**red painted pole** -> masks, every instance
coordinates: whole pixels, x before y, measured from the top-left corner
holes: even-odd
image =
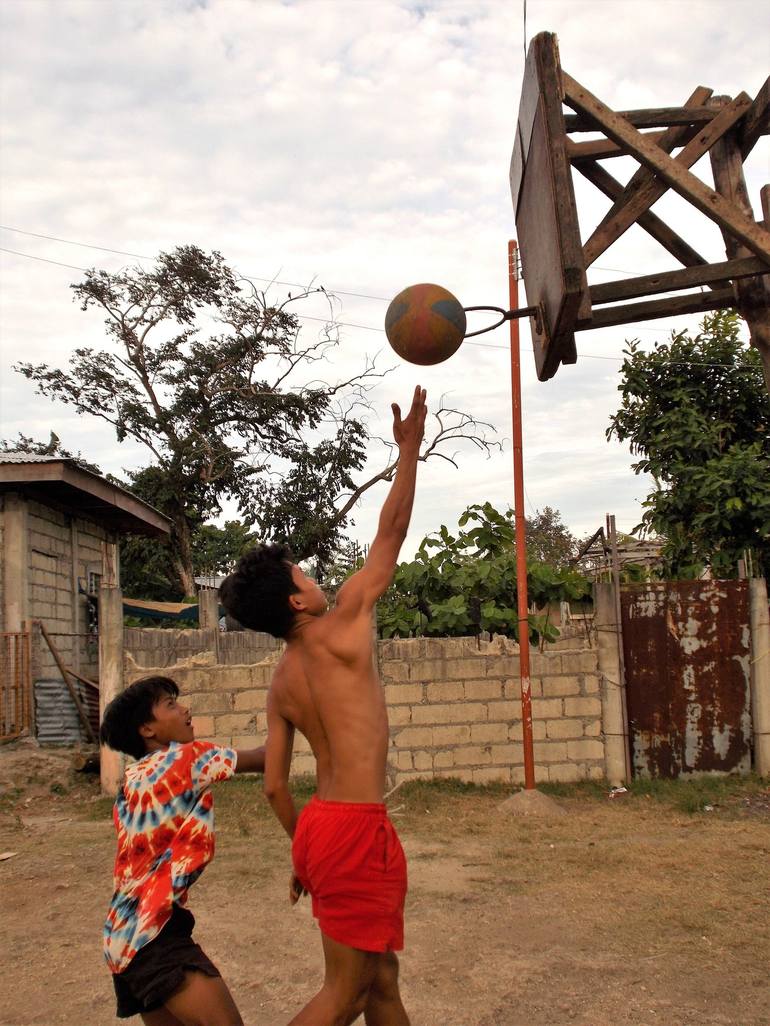
[[[513,441],[515,530],[517,573],[517,593],[520,672],[525,785],[525,789],[535,789],[535,782],[532,725],[527,583],[526,540],[524,505],[522,420],[519,324],[517,317],[510,320]],[[518,290],[517,243],[511,240],[508,245],[509,279],[509,306],[512,311],[518,308]]]

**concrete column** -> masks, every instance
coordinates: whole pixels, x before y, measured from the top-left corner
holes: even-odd
[[[122,593],[119,587],[104,584],[103,578],[99,593],[99,689],[100,721],[109,702],[123,690],[123,620]],[[105,746],[101,746],[100,753],[101,784],[103,793],[114,796],[122,779],[125,757]]]
[[[749,580],[751,636],[751,698],[755,772],[761,776],[770,776],[770,611],[768,607],[768,595],[765,580],[761,578]]]
[[[22,632],[25,621],[29,619],[29,556],[27,518],[27,503],[25,498],[15,493],[7,493],[4,498],[3,567],[4,595],[3,628],[6,632]]]
[[[594,585],[595,621],[597,632],[598,666],[601,679],[602,711],[602,725],[605,749],[605,774],[609,783],[615,786],[627,783],[627,764],[626,755],[629,741],[625,727],[618,642],[618,626],[616,618],[616,605],[612,584],[598,583]]]
[[[219,603],[218,592],[216,589],[201,587],[198,594],[199,616],[199,626],[203,629],[211,629],[218,630],[219,612]]]

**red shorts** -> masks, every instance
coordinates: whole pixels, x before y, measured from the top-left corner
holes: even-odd
[[[312,897],[313,913],[323,933],[339,943],[365,951],[380,952],[403,949],[403,915],[407,884],[406,861],[400,841],[383,805],[326,801],[313,797],[300,814],[292,845],[292,854],[295,873]]]

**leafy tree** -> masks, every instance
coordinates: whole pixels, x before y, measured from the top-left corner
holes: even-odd
[[[528,558],[560,567],[567,565],[577,552],[577,541],[563,522],[559,511],[547,506],[541,511],[537,511],[531,518],[526,518],[526,541]]]
[[[514,511],[501,513],[489,503],[469,506],[459,519],[459,532],[455,536],[444,526],[423,540],[414,560],[398,566],[392,587],[378,606],[379,629],[384,637],[419,635],[462,636],[486,631],[518,637],[515,534]],[[558,601],[582,599],[590,592],[587,581],[571,568],[554,566],[536,559],[528,559],[528,595],[530,603],[542,607]],[[558,633],[543,617],[529,616],[531,637],[552,640]]]
[[[331,323],[314,342],[301,343],[298,317],[289,309],[309,292],[273,305],[247,280],[237,277],[216,251],[209,254],[194,246],[182,246],[160,256],[151,271],[136,267],[113,274],[93,269],[72,289],[83,310],[102,311],[111,349],[76,348],[66,370],[20,362],[15,369],[37,384],[38,392],[112,424],[119,442],[130,438],[144,446],[151,462],[142,469],[127,471],[130,489],[172,519],[170,555],[175,585],[182,594],[194,593],[194,533],[220,513],[223,499],[235,500],[242,520],[264,537],[292,541],[296,556],[326,559],[339,547],[350,511],[367,488],[393,475],[396,463],[358,484],[353,475],[362,470],[367,454],[366,393],[377,373],[368,360],[361,371],[344,381],[297,380],[325,358],[337,341]],[[433,453],[438,443],[470,434],[484,449],[489,446],[473,420],[459,413],[450,424],[442,424],[423,455]]]
[[[740,341],[738,315],[723,311],[704,317],[700,332],[692,337],[685,332],[672,334],[671,340],[646,353],[635,340],[629,343],[621,373],[621,407],[611,419],[607,435],[630,443],[631,452],[641,458],[634,464],[635,473],[648,472],[654,477],[654,487],[644,503],[645,512],[637,531],[654,532],[665,539],[664,556],[666,570],[671,576],[696,577],[708,566],[716,577],[733,577],[745,549],[753,553],[755,566],[770,570],[770,398],[765,390],[760,356]]]

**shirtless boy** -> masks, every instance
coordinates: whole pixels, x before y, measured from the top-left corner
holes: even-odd
[[[410,1026],[399,992],[397,951],[403,948],[403,910],[407,884],[404,852],[383,804],[389,736],[387,712],[372,653],[372,610],[391,582],[412,513],[418,457],[426,418],[425,391],[417,386],[408,416],[402,421],[399,407],[393,403],[394,437],[401,453],[394,481],[382,509],[377,533],[364,566],[343,585],[331,612],[319,586],[291,562],[287,548],[265,545],[245,555],[220,590],[222,601],[229,613],[245,626],[285,638],[288,646],[275,672],[268,697],[265,790],[274,811],[293,841],[292,902],[308,890],[321,931],[325,962],[324,986],[288,1026],[348,1026],[363,1012],[367,1026]],[[317,762],[317,793],[298,817],[287,785],[295,728],[309,740]]]

